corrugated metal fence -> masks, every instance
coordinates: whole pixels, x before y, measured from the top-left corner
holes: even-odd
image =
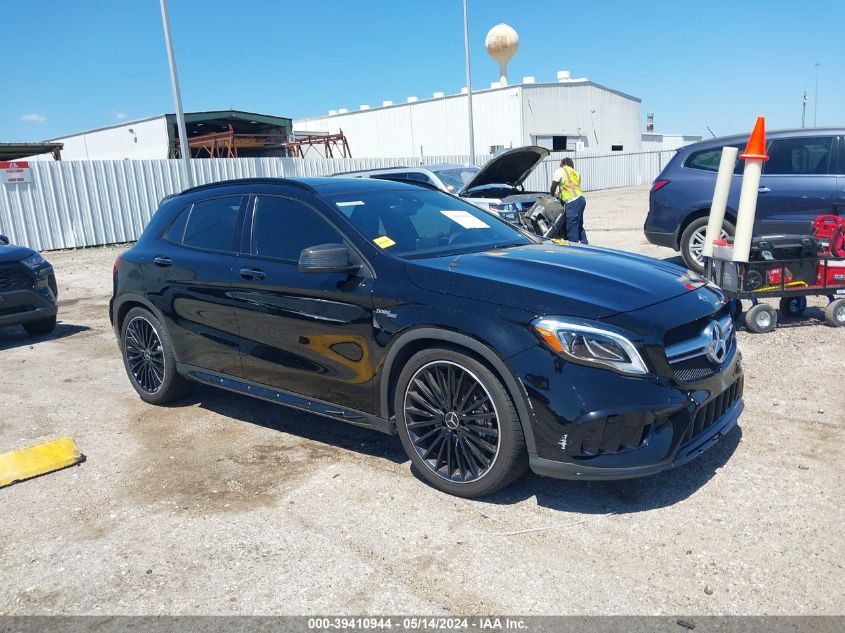
[[[136,241],[163,196],[184,190],[179,162],[175,160],[127,161],[102,161],[30,162],[33,178],[31,183],[0,185],[0,233],[7,235],[12,242],[40,250],[50,250]],[[421,164],[418,156],[389,159],[372,159],[364,158],[305,160],[290,158],[254,158],[194,160],[190,162],[194,185],[244,177],[301,177],[330,175],[339,172],[395,166]],[[645,184],[653,180],[674,152],[648,152],[632,154],[592,155],[577,154],[576,163],[586,189],[591,190]],[[526,190],[546,190],[563,154],[556,154],[539,165],[526,183]],[[484,164],[490,156],[477,156],[474,162],[467,156],[425,157],[427,165],[442,162]]]

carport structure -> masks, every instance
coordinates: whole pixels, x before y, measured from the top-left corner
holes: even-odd
[[[61,151],[64,147],[63,143],[55,142],[21,142],[17,143],[0,143],[0,162],[14,161],[33,156],[51,153],[55,161],[61,160]]]

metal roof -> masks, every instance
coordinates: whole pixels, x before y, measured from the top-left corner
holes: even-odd
[[[186,112],[185,116],[186,124],[201,122],[217,119],[232,119],[250,122],[254,121],[262,124],[284,127],[292,123],[290,118],[230,109],[231,110]],[[175,113],[164,113],[156,115],[132,120],[125,120],[114,124],[54,137],[53,141],[61,139],[113,129],[163,118],[169,122],[175,122]]]
[[[31,156],[49,153],[53,153],[55,158],[57,152],[60,152],[64,147],[63,143],[49,142],[22,142],[18,143],[0,143],[0,161],[11,161],[26,157]]]

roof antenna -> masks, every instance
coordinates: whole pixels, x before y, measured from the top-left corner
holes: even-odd
[[[709,126],[706,126],[706,128],[710,133],[713,138],[716,138],[716,136],[710,128]]]

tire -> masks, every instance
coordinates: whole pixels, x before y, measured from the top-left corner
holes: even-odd
[[[824,312],[825,316],[825,322],[829,325],[835,327],[841,327],[845,326],[845,297],[831,301],[826,307]]]
[[[45,335],[54,331],[57,323],[57,319],[55,315],[49,318],[22,324],[22,326],[29,335],[34,336]]]
[[[512,400],[501,381],[484,365],[473,358],[451,349],[433,348],[419,352],[413,356],[400,373],[394,399],[397,430],[406,453],[422,477],[435,488],[452,495],[470,498],[491,494],[518,479],[527,470],[528,458],[522,427]]]
[[[120,347],[126,371],[132,385],[143,401],[157,405],[162,405],[179,399],[185,396],[193,386],[192,382],[179,375],[176,370],[176,362],[172,344],[166,329],[152,313],[142,308],[133,308],[127,314],[121,327]]]
[[[680,251],[685,264],[688,268],[699,273],[704,273],[704,268],[700,253],[704,242],[704,236],[708,222],[708,216],[695,219],[691,222],[682,233],[680,241]],[[735,232],[735,226],[725,219],[723,226],[721,237],[733,236]]]
[[[780,299],[779,306],[780,312],[785,316],[797,318],[801,316],[805,311],[807,307],[807,299],[803,296],[796,296],[792,297],[783,297]]]
[[[765,333],[774,330],[777,324],[777,311],[771,306],[764,303],[759,303],[750,308],[745,314],[744,318],[747,329],[756,333]]]

